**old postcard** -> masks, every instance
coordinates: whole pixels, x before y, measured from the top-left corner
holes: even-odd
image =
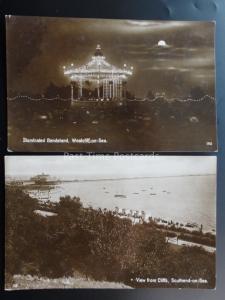
[[[130,20],[88,19],[6,16],[8,130],[8,150],[13,151],[50,151],[121,152],[146,151],[213,151],[217,150],[215,99],[214,22],[178,21],[152,21]]]
[[[6,208],[5,265],[5,288],[9,290],[26,289],[73,288],[148,288],[152,287],[201,288],[214,289],[216,282],[215,260],[216,244],[216,157],[208,156],[48,156],[9,156],[5,158],[6,192],[5,204]]]

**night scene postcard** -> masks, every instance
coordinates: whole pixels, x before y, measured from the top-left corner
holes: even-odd
[[[217,150],[216,126],[214,37],[215,23],[207,21],[154,21],[35,17],[10,16],[6,17],[8,132],[8,150],[13,151],[105,152],[116,152],[193,151],[208,152]]]

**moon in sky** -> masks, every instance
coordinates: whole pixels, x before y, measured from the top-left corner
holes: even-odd
[[[167,43],[163,40],[158,41],[158,44],[156,44],[160,47],[168,47]]]

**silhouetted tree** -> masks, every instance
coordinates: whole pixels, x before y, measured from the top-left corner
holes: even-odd
[[[200,87],[195,87],[191,89],[190,94],[191,98],[196,99],[198,99],[202,97],[206,94],[204,90]]]

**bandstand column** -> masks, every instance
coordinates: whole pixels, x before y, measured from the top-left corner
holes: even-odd
[[[122,81],[123,80],[119,79],[119,99],[122,99]]]
[[[125,81],[123,81],[122,84],[122,97],[125,98],[126,98],[126,86],[127,82]]]
[[[112,87],[112,98],[116,97],[115,96],[115,81],[113,78]]]
[[[71,83],[71,101],[75,100],[74,99],[74,89],[72,81]]]
[[[109,98],[112,99],[113,95],[112,97],[113,93],[112,91],[113,83],[112,81],[109,81]]]
[[[79,98],[82,98],[83,91],[82,88],[82,78],[79,82]]]
[[[112,80],[111,87],[111,97],[113,100],[114,96],[114,80]]]
[[[109,82],[110,81],[106,80],[106,99],[110,98],[109,97]]]
[[[117,92],[118,90],[117,94],[117,98],[120,99],[120,79],[118,79],[117,88]]]
[[[100,81],[98,80],[97,92],[98,100],[100,97]]]
[[[109,82],[106,78],[103,82],[103,97],[104,99],[108,99],[109,97]]]
[[[103,79],[102,84],[102,98],[105,99],[106,85],[106,81],[107,80]]]
[[[117,96],[117,80],[114,79],[113,82],[113,98],[116,98]]]
[[[117,98],[119,98],[119,80],[117,79],[116,92],[117,96],[116,94]]]

